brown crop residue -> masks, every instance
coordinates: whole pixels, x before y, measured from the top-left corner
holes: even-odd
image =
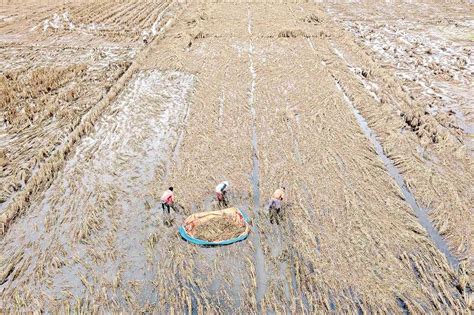
[[[128,68],[129,64],[124,62],[112,64],[100,71],[91,70],[86,64],[82,64],[59,67],[42,67],[30,70],[11,70],[0,74],[1,112],[3,119],[3,134],[8,145],[2,148],[4,162],[3,171],[0,177],[1,194],[0,203],[4,203],[17,191],[26,185],[35,169],[50,156],[69,132],[74,129],[84,114],[90,109],[91,105],[98,101],[112,85],[117,78]]]
[[[0,9],[0,74],[1,78],[0,177],[1,181],[0,308],[4,312],[87,313],[356,313],[468,313],[473,311],[472,278],[472,192],[473,172],[472,153],[468,144],[469,106],[461,105],[470,98],[463,93],[471,82],[469,65],[462,62],[472,44],[464,34],[472,8],[465,3],[367,1],[354,3],[260,2],[97,1],[29,1],[10,1]],[[250,217],[253,229],[246,241],[223,247],[198,247],[183,240],[177,230],[191,214],[218,209],[214,194],[215,184],[229,180],[228,202]],[[420,206],[460,263],[452,267],[407,201],[356,118],[351,106],[362,116]],[[269,222],[267,207],[272,194],[279,186],[287,189],[279,226]],[[174,186],[178,213],[163,214],[160,197],[169,186]],[[199,236],[210,238],[228,231],[229,225],[219,220]],[[436,58],[452,52],[455,58]],[[426,42],[423,36],[439,36]]]
[[[198,239],[214,242],[219,241],[231,239],[235,238],[241,235],[246,229],[244,224],[236,224],[234,216],[229,215],[225,215],[218,218],[213,218],[206,221],[201,224],[195,226],[189,233],[189,234]]]
[[[343,25],[347,33],[338,35],[341,39],[330,48],[339,50],[338,54],[343,56],[345,67],[357,76],[340,73],[336,77],[346,82],[361,110],[385,143],[385,148],[406,175],[405,179],[422,204],[431,208],[430,215],[436,227],[447,240],[452,250],[465,260],[468,265],[473,265],[473,245],[471,240],[473,220],[471,215],[473,170],[472,157],[472,108],[468,91],[472,85],[472,77],[468,74],[473,69],[463,61],[470,58],[473,42],[458,34],[470,29],[469,11],[463,11],[463,5],[446,5],[432,6],[422,3],[407,11],[405,5],[395,4],[387,11],[381,3],[373,2],[357,7],[342,5],[328,6],[327,10]],[[360,96],[363,89],[375,96],[370,101]],[[444,11],[438,19],[432,19],[431,11]],[[360,16],[373,12],[373,18],[363,21]],[[400,119],[387,120],[389,113],[399,115]],[[404,16],[402,20],[392,18],[394,16]],[[356,38],[352,41],[348,40],[348,35]],[[357,86],[358,80],[363,86]],[[368,73],[363,78],[363,71]],[[343,61],[339,56],[336,60]]]

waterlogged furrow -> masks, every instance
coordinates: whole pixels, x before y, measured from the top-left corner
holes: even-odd
[[[367,138],[371,141],[375,148],[377,154],[382,160],[390,175],[395,181],[402,192],[405,199],[417,216],[420,223],[425,229],[437,247],[446,257],[450,265],[455,269],[457,269],[459,265],[459,261],[450,251],[446,243],[430,221],[427,214],[429,210],[420,208],[415,198],[408,188],[403,178],[391,159],[387,157],[381,145],[373,131],[369,127],[365,119],[355,107],[339,82],[333,76],[337,89],[341,92],[346,103],[354,114],[359,125]],[[380,98],[368,87],[370,83],[369,81],[364,79],[363,70],[354,68],[352,65],[348,64],[342,53],[335,46],[331,41],[331,47],[336,55],[343,60],[368,91],[368,92],[377,102],[381,102]],[[308,42],[313,50],[312,42],[308,38]],[[326,67],[326,61],[321,63]]]
[[[344,91],[339,82],[335,78],[335,83],[338,89],[343,95],[345,101],[349,106],[365,135],[372,143],[378,156],[382,159],[387,170],[399,187],[402,192],[405,199],[417,216],[420,223],[425,229],[437,247],[446,257],[449,263],[454,269],[458,269],[459,262],[457,258],[451,253],[446,243],[435,229],[429,219],[427,213],[430,210],[420,208],[415,198],[406,185],[404,180],[400,174],[399,170],[395,167],[393,161],[386,156],[380,143],[373,132],[368,126],[366,121],[354,106],[347,95]]]
[[[263,251],[261,245],[260,234],[258,227],[260,220],[259,212],[262,203],[260,197],[259,161],[258,141],[256,125],[255,93],[257,76],[254,65],[253,56],[254,50],[252,28],[252,18],[249,5],[248,12],[248,24],[249,46],[248,52],[249,64],[249,69],[251,76],[251,83],[249,91],[248,102],[252,118],[252,137],[251,141],[252,145],[252,169],[251,176],[253,195],[253,208],[252,210],[256,220],[256,223],[253,231],[254,241],[256,245],[255,260],[257,287],[256,297],[259,309],[261,312],[261,301],[264,296],[266,289],[266,281],[265,260]]]

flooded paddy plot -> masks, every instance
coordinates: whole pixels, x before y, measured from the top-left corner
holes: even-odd
[[[77,298],[87,300],[89,295],[95,297],[91,302],[100,304],[99,295],[103,299],[112,298],[117,305],[122,307],[129,292],[119,290],[123,286],[140,285],[148,275],[145,251],[147,237],[156,230],[156,209],[146,209],[144,203],[151,180],[156,176],[163,176],[168,153],[177,137],[177,129],[186,109],[186,99],[193,83],[193,77],[179,72],[160,72],[152,71],[138,73],[89,136],[85,137],[73,156],[43,199],[32,205],[30,210],[2,241],[3,258],[14,261],[15,266],[8,278],[2,280],[2,296],[17,297],[14,308],[21,307],[20,301],[36,301],[35,307],[43,308],[47,304],[65,307]],[[27,285],[31,277],[39,281]],[[54,304],[56,299],[62,301],[63,305]]]
[[[107,93],[110,88],[129,66],[130,62],[110,62],[105,66],[94,68],[86,63],[69,64],[64,66],[49,64],[28,69],[23,67],[13,70],[6,70],[0,74],[1,109],[2,125],[0,129],[0,149],[2,161],[2,172],[0,179],[1,194],[0,199],[0,209],[4,208],[11,195],[24,187],[37,167],[48,158],[80,121],[82,116]]]
[[[470,5],[454,4],[435,5],[423,4],[391,4],[390,10],[382,9],[386,4],[376,2],[355,7],[344,5],[331,7],[327,10],[343,25],[347,31],[353,34],[358,42],[372,49],[377,57],[384,63],[394,68],[397,78],[401,80],[405,90],[410,97],[424,106],[423,110],[434,116],[440,123],[449,129],[472,149],[474,148],[474,116],[471,93],[473,87],[472,74],[474,70],[473,56],[474,50],[474,12]],[[370,19],[362,18],[370,14]]]
[[[215,209],[214,188],[219,181],[228,180],[231,186],[230,203],[241,208],[247,215],[252,216],[254,207],[251,195],[252,158],[252,137],[251,130],[252,118],[249,101],[252,78],[248,63],[247,6],[237,7],[233,11],[217,6],[196,3],[191,10],[186,11],[176,25],[156,47],[162,54],[159,58],[149,59],[147,66],[166,69],[176,67],[195,74],[197,79],[181,148],[170,167],[170,176],[166,183],[173,184],[180,203],[184,205],[186,213],[191,212]],[[158,269],[155,282],[160,293],[160,300],[155,309],[181,311],[200,310],[223,312],[231,312],[236,309],[257,310],[257,299],[254,293],[259,284],[260,276],[255,264],[255,249],[258,245],[253,230],[247,240],[228,247],[214,248],[200,248],[177,239],[172,239],[156,245],[165,253],[171,253],[162,256],[161,265],[166,267]],[[229,30],[240,35],[237,39],[222,37]],[[158,182],[155,197],[165,186]],[[216,10],[220,29],[210,27],[216,23]],[[245,17],[245,25],[240,21],[240,17]],[[201,32],[206,36],[194,36]],[[234,17],[235,12],[239,13],[239,18]]]
[[[0,142],[0,204],[2,231],[17,211],[8,209],[16,193],[23,190],[35,172],[47,161],[56,164],[58,154],[64,159],[64,152],[58,153],[59,148],[69,141],[72,134],[84,129],[83,118],[91,112],[97,113],[97,104],[107,102],[115,95],[122,77],[142,49],[168,26],[174,16],[182,7],[175,2],[135,2],[125,8],[125,2],[107,1],[94,5],[89,1],[60,4],[51,2],[42,4],[33,1],[21,4],[14,1],[2,8],[4,15],[12,17],[1,21],[0,45],[0,86],[2,98]],[[101,10],[110,9],[116,6],[120,8],[117,13],[126,9],[125,20],[121,20],[113,14],[103,17],[107,21],[112,18],[118,29],[122,23],[135,23],[149,33],[145,42],[135,40],[133,47],[118,38],[100,38],[102,33],[96,30],[90,33],[72,26],[81,21],[68,13],[78,13],[77,17],[107,13]],[[47,26],[42,28],[30,27],[32,23],[38,23],[37,19]],[[55,11],[53,22],[41,19]],[[128,21],[132,12],[135,19]],[[124,38],[131,38],[130,34],[125,34]],[[55,175],[51,173],[47,175],[50,179]],[[23,196],[22,201],[26,200],[30,196]]]
[[[472,42],[434,34],[439,23],[425,16],[438,16],[446,23],[459,23],[459,27],[465,27],[472,15],[470,10],[462,4],[453,4],[448,7],[441,5],[426,5],[422,2],[411,4],[409,11],[406,5],[394,4],[391,10],[380,10],[381,3],[375,2],[355,8],[341,5],[327,5],[325,10],[331,13],[331,18],[328,23],[336,19],[332,26],[342,22],[350,32],[340,32],[335,26],[331,44],[327,49],[327,58],[335,76],[345,87],[351,98],[380,138],[386,154],[391,158],[400,169],[405,180],[422,207],[431,209],[429,215],[439,233],[446,239],[451,251],[461,258],[461,264],[473,265],[473,249],[472,184],[474,171],[472,160],[472,150],[469,144],[470,135],[467,128],[462,132],[458,127],[452,127],[456,124],[453,114],[449,121],[453,122],[447,125],[442,112],[434,113],[428,108],[432,101],[423,100],[423,91],[412,93],[409,88],[413,84],[418,84],[424,80],[432,80],[433,84],[446,81],[454,87],[449,92],[457,95],[458,101],[450,103],[460,110],[464,107],[470,108],[471,99],[459,100],[468,94],[456,94],[463,89],[470,89],[473,79],[468,75],[470,66],[454,65],[458,55],[454,52],[453,58],[446,57],[447,51],[442,48],[447,47],[449,51],[455,50],[465,58],[471,58]],[[371,39],[384,35],[384,28],[396,22],[398,30],[411,34],[413,41],[389,44],[390,49],[381,52],[374,46],[361,43],[356,37],[355,41],[351,31],[346,25],[355,22],[367,25],[379,25],[366,33]],[[396,63],[384,61],[385,57],[395,58],[400,52],[391,48],[407,45],[422,45],[414,39],[425,36],[421,44],[434,46],[433,51],[440,51],[440,56],[416,50],[413,59],[399,57]],[[426,60],[426,58],[437,58],[448,65],[455,79],[436,74],[416,60]],[[420,79],[410,83],[399,79],[400,72],[423,75]],[[406,18],[398,22],[386,16],[382,12],[394,12]],[[367,14],[374,17],[365,21],[360,18],[360,14]],[[441,10],[447,13],[440,15],[435,14]],[[413,24],[418,24],[417,28],[408,27]],[[444,98],[444,105],[450,106]],[[372,98],[364,96],[368,92]],[[400,66],[405,61],[407,66]]]
[[[290,291],[298,297],[291,309],[316,311],[311,308],[317,305],[330,311],[385,309],[399,310],[396,298],[390,297],[401,278],[396,274],[404,268],[410,269],[409,264],[381,275],[378,270],[388,270],[382,265],[389,260],[391,266],[399,265],[401,244],[413,244],[411,249],[404,249],[415,255],[417,263],[432,259],[430,252],[437,249],[414,244],[421,240],[410,231],[418,224],[410,218],[408,205],[400,202],[399,193],[390,177],[376,166],[382,164],[370,149],[371,144],[365,141],[362,133],[327,72],[319,66],[321,60],[304,38],[285,39],[278,42],[279,50],[275,49],[273,40],[261,40],[255,46],[255,55],[259,57],[255,63],[256,72],[266,79],[257,83],[256,106],[259,127],[258,131],[262,188],[267,197],[278,184],[290,187],[289,193],[294,204],[285,213],[286,220],[276,229],[265,222],[264,245],[267,263],[278,276],[270,272],[266,300],[272,309],[285,310],[279,306],[285,295],[280,274],[284,275],[290,286]],[[411,288],[437,292],[428,282],[424,284],[415,278]],[[379,260],[370,254],[372,246],[387,260]],[[287,270],[279,273],[279,261],[290,263]],[[276,247],[280,235],[283,239],[283,247],[280,253]],[[375,193],[371,187],[376,187],[379,192],[384,187],[393,193]],[[312,47],[318,47],[325,43],[321,40],[315,40]],[[391,236],[389,230],[396,227],[402,229]],[[358,152],[357,156],[349,156],[348,152]],[[269,258],[272,251],[278,258]],[[369,302],[368,296],[377,297]],[[397,243],[392,243],[390,239],[398,239]],[[428,251],[423,255],[421,248]],[[260,19],[265,19],[261,12]]]
[[[410,102],[410,90],[402,90],[395,70],[382,68],[379,59],[372,59],[371,47],[359,46],[356,39],[323,3],[215,3],[198,1],[189,3],[167,31],[136,54],[133,72],[116,99],[106,106],[99,119],[77,142],[49,188],[26,203],[28,210],[18,217],[0,239],[0,308],[14,310],[188,313],[306,313],[325,312],[348,313],[467,313],[472,309],[471,238],[459,238],[463,232],[470,233],[468,184],[471,176],[468,152],[459,135],[427,118],[431,128],[428,136],[410,128],[405,117],[419,109]],[[247,240],[225,247],[198,247],[182,240],[176,229],[190,213],[218,209],[213,187],[225,179],[230,182],[229,203],[248,214],[253,228]],[[126,25],[147,8],[140,1],[120,2],[108,13]],[[275,188],[284,186],[287,197],[279,224],[269,222],[268,202]],[[173,185],[179,207],[165,216],[158,201],[164,189]],[[73,34],[70,28],[59,11],[49,10],[41,17],[58,26],[57,34]],[[67,18],[77,25],[94,19],[81,19],[69,3]],[[121,36],[106,36],[108,48],[121,43]],[[101,5],[108,9],[106,1],[90,5],[91,12],[96,12]],[[138,41],[133,31],[122,40]],[[451,204],[457,212],[445,217]],[[47,32],[57,29],[48,24]]]

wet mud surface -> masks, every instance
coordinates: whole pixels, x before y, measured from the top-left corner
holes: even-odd
[[[424,106],[425,110],[469,146],[472,151],[474,126],[470,91],[472,89],[473,57],[474,48],[472,34],[474,24],[472,8],[459,5],[442,5],[429,8],[427,3],[418,5],[403,14],[404,5],[393,4],[389,10],[382,10],[382,3],[376,3],[352,8],[342,5],[338,9],[328,8],[329,12],[344,25],[345,29],[356,37],[356,41],[370,48],[381,61],[394,69],[397,77],[401,81],[405,91],[414,100]],[[424,16],[425,10],[436,12],[440,10],[446,11],[441,15]],[[371,12],[369,19],[362,18]]]

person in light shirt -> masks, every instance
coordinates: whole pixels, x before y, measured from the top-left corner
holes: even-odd
[[[229,187],[229,182],[227,181],[223,181],[217,185],[215,189],[216,195],[216,197],[218,201],[219,206],[223,206],[227,207],[226,193]]]

